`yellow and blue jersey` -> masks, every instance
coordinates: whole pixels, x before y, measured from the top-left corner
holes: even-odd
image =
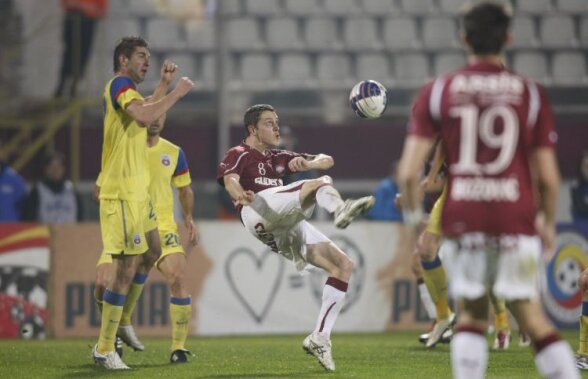
[[[146,191],[149,181],[146,146],[147,134],[145,128],[140,126],[130,115],[125,112],[126,107],[134,100],[143,100],[142,96],[137,92],[135,84],[128,76],[116,76],[106,85],[104,93],[104,133],[101,168],[101,173],[97,182],[101,189],[100,194],[100,199],[118,199],[130,201],[146,201]]]
[[[171,226],[175,227],[173,212],[173,195],[172,186],[179,188],[190,185],[191,181],[187,159],[182,149],[178,146],[160,137],[157,145],[147,148],[150,176],[149,193],[153,202],[158,220],[158,225],[160,230]]]

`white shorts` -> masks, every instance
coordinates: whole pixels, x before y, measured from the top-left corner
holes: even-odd
[[[491,289],[496,297],[506,299],[507,301],[538,298],[539,294],[539,271],[542,267],[541,262],[542,249],[540,239],[536,236],[518,235],[495,237],[486,236],[481,233],[471,233],[463,236],[458,240],[454,239],[446,239],[442,244],[440,249],[443,255],[443,261],[449,282],[449,293],[455,298],[476,299],[482,297]]]
[[[306,245],[310,245],[330,241],[327,237],[305,220],[313,214],[314,206],[306,210],[302,209],[300,201],[300,190],[305,180],[292,183],[286,186],[277,187],[264,190],[257,193],[252,204],[248,206],[244,206],[241,211],[241,218],[246,229],[259,240],[270,247],[274,251],[294,262],[298,270],[302,271],[307,266],[306,255]]]

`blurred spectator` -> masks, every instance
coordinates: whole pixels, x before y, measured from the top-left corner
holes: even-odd
[[[83,77],[85,69],[92,47],[94,33],[96,26],[97,20],[105,15],[108,4],[108,0],[61,0],[61,4],[65,12],[63,24],[63,33],[62,37],[64,45],[59,82],[54,97],[60,97],[65,96],[75,97],[77,88],[78,81]]]
[[[391,164],[389,176],[380,182],[374,194],[375,200],[375,204],[366,215],[367,218],[373,220],[380,220],[402,222],[402,212],[395,204],[395,198],[399,191],[398,187],[395,180],[397,167],[397,162],[395,161]]]
[[[29,221],[35,221],[43,223],[74,223],[81,220],[82,210],[79,194],[78,196],[71,181],[66,179],[66,168],[64,155],[60,153],[54,153],[46,158],[43,168],[44,172],[44,178],[37,182],[31,191],[25,203],[24,215],[23,219]]]
[[[577,183],[571,188],[572,204],[572,211],[574,222],[584,222],[588,223],[588,149],[583,152],[579,166]]]
[[[26,185],[21,176],[8,165],[7,155],[2,145],[2,141],[0,139],[0,222],[17,222],[21,220],[21,214],[23,205],[26,195]]]

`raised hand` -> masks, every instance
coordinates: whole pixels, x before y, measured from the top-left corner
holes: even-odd
[[[169,60],[165,60],[162,65],[161,69],[160,70],[160,75],[161,81],[167,85],[169,85],[174,79],[177,71],[178,65],[173,62]]]
[[[177,91],[180,96],[181,97],[185,96],[192,89],[194,85],[194,82],[187,77],[182,77],[178,82],[175,87],[174,91]]]

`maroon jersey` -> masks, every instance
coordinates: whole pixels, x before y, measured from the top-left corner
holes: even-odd
[[[219,165],[217,171],[217,181],[224,187],[224,182],[223,177],[228,174],[234,173],[240,175],[240,183],[244,190],[250,190],[256,193],[262,190],[283,185],[282,177],[293,172],[288,168],[288,164],[294,157],[301,157],[308,158],[312,155],[297,153],[285,150],[274,149],[268,150],[262,153],[252,148],[244,143],[241,144],[230,149],[225,156],[223,160]]]
[[[536,209],[529,159],[533,150],[539,147],[554,148],[557,138],[552,111],[541,87],[532,81],[496,65],[488,63],[478,63],[437,78],[423,88],[414,103],[409,128],[409,134],[430,138],[440,135],[448,169],[448,196],[443,209],[442,224],[444,235],[453,237],[470,232],[482,232],[493,235],[508,234],[536,235],[534,224]]]

